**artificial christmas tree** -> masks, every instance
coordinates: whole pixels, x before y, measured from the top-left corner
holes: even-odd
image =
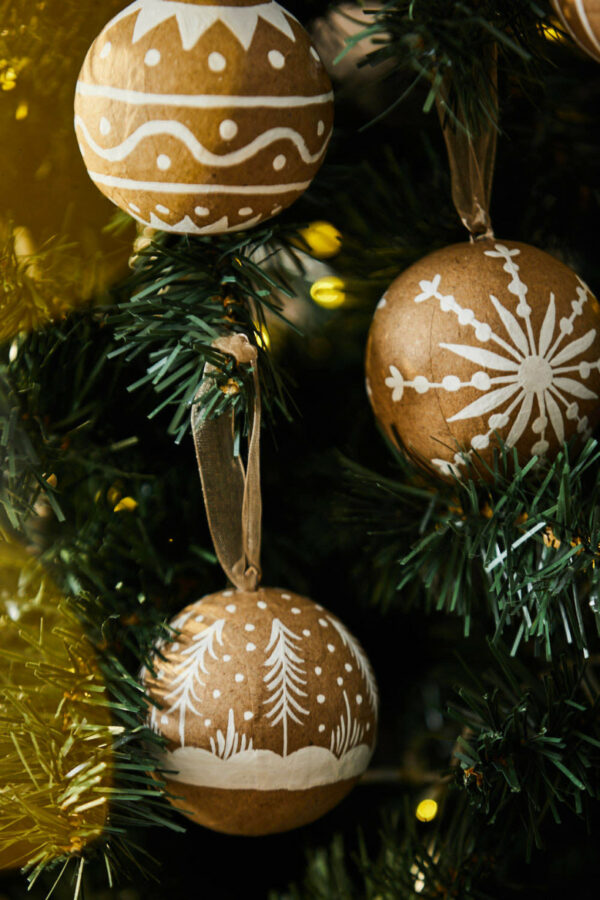
[[[600,749],[598,702],[600,453],[596,439],[598,257],[598,66],[564,31],[568,9],[593,11],[593,4],[560,3],[507,0],[349,3],[232,0],[227,4],[146,0],[127,9],[123,2],[27,4],[13,0],[1,7],[0,112],[4,156],[0,174],[0,416],[0,529],[11,568],[0,571],[0,744],[0,896],[100,900],[162,900],[202,889],[210,896],[294,900],[432,897],[485,898],[595,896]],[[89,46],[113,16],[122,29],[136,12],[143,21],[132,47],[139,60],[113,88],[159,93],[162,62],[184,77],[170,92],[194,99],[225,93],[221,56],[249,62],[235,97],[320,98],[313,129],[299,116],[272,126],[301,132],[311,158],[324,147],[331,125],[330,77],[336,93],[336,123],[323,167],[305,160],[287,130],[270,161],[269,184],[278,186],[277,155],[306,168],[289,210],[243,202],[200,216],[201,192],[223,167],[193,177],[200,199],[175,210],[152,190],[153,208],[117,212],[87,176],[71,121],[78,76]],[[236,780],[227,773],[225,787],[188,782],[179,749],[226,763],[249,752],[322,751],[338,759],[372,743],[374,708],[349,633],[364,646],[381,690],[377,749],[353,792],[340,798],[356,775],[305,788],[274,781],[284,798],[271,811],[284,819],[300,792],[322,792],[300,830],[251,838],[220,833],[181,816],[181,808],[218,827],[233,812],[236,832],[269,831],[269,811],[226,805]],[[192,436],[198,427],[224,441],[216,482],[203,474],[205,498],[244,511],[213,545],[215,517],[203,515]],[[256,396],[263,405],[262,498],[265,509],[262,555],[249,514],[261,492],[239,492],[239,464],[246,438],[256,441]],[[234,136],[237,110],[194,122],[213,163],[265,124],[256,112]],[[147,121],[121,115],[122,96],[85,126],[105,156]],[[384,363],[368,381],[400,414],[379,432],[364,389],[364,356],[372,320]],[[282,653],[288,664],[288,712],[323,708],[306,731],[288,715],[285,735],[278,693]],[[423,467],[403,428],[443,447],[444,466]],[[172,162],[154,181],[173,181],[173,161],[187,154],[173,132],[149,147]],[[514,368],[494,369],[473,359],[488,323],[494,352]],[[458,253],[453,272],[426,264],[456,246],[477,260],[477,277]],[[191,670],[191,705],[181,736],[176,691]],[[447,434],[483,398],[474,431]],[[108,52],[84,84],[106,88]],[[244,666],[253,636],[260,635],[263,666]],[[224,566],[233,584],[223,592],[223,546],[245,547]],[[225,217],[239,232],[197,231]],[[257,155],[245,175],[248,191],[263,171]],[[425,369],[410,362],[420,344],[430,350]],[[261,568],[266,584],[285,585],[274,597],[257,587]],[[249,356],[229,353],[231,338],[252,348]],[[44,589],[32,594],[31,571],[43,573]],[[423,315],[407,325],[395,304]],[[219,791],[220,809],[207,805],[207,791]],[[504,389],[504,403],[492,408],[490,394]],[[104,181],[135,175],[105,169]],[[325,76],[302,27],[328,67]],[[459,466],[453,441],[468,445]],[[224,472],[233,491],[215,488]],[[96,101],[85,87],[77,102]],[[208,69],[196,68],[199,47]]]

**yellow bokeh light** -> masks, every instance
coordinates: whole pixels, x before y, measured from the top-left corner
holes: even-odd
[[[437,802],[430,798],[428,798],[421,801],[418,805],[416,811],[416,818],[421,822],[430,822],[434,820],[437,815],[439,807]]]
[[[342,238],[342,234],[335,226],[328,222],[324,221],[315,221],[299,231],[299,233],[310,249],[313,255],[320,259],[328,259],[337,255],[341,248]]]
[[[29,111],[29,104],[25,101],[21,101],[18,106],[15,113],[15,117],[17,121],[21,121],[27,118]]]
[[[326,309],[337,309],[345,303],[347,298],[346,287],[344,280],[336,276],[327,276],[316,281],[312,286],[310,292],[311,296],[316,304]]]

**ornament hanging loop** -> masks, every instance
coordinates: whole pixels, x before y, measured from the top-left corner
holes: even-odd
[[[235,450],[235,424],[233,411],[212,419],[202,415],[203,399],[211,388],[210,372],[215,370],[214,366],[206,366],[204,380],[192,407],[192,430],[209,527],[218,559],[226,575],[233,585],[241,591],[255,592],[261,581],[260,553],[261,549],[262,507],[260,476],[260,455],[261,403],[258,369],[258,352],[245,335],[237,334],[215,340],[213,346],[218,350],[233,357],[238,364],[252,365],[254,389],[253,404],[248,440],[248,454],[246,468]]]
[[[456,102],[453,115],[450,115],[452,86],[451,76],[447,75],[443,80],[436,102],[438,112],[448,153],[451,175],[453,202],[461,220],[469,232],[472,242],[493,239],[494,233],[489,210],[490,206],[497,147],[498,86],[497,47],[495,43],[489,52],[488,78],[495,114],[482,125],[477,133],[473,133],[462,104]]]

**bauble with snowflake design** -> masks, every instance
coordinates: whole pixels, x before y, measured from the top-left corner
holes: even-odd
[[[369,334],[366,363],[367,389],[376,417],[393,442],[429,469],[445,477],[464,475],[468,456],[485,477],[500,436],[507,448],[515,448],[523,465],[533,456],[552,458],[563,443],[575,435],[587,438],[600,419],[600,307],[589,289],[571,269],[547,253],[525,244],[491,239],[454,245],[435,252],[416,263],[392,283],[378,306]]]
[[[304,192],[322,164],[333,128],[333,96],[329,77],[306,31],[291,14],[270,0],[135,0],[107,25],[90,48],[77,83],[75,127],[84,161],[95,184],[108,198],[144,224],[163,231],[194,234],[215,234],[248,229],[278,214]]]
[[[161,645],[154,674],[144,673],[146,689],[157,706],[152,711],[152,725],[168,742],[162,765],[174,805],[194,821],[218,831],[241,835],[261,835],[289,830],[317,819],[338,803],[350,790],[369,763],[375,744],[378,700],[376,682],[364,650],[338,618],[310,600],[280,589],[260,588],[252,593],[233,589],[207,596],[186,608],[170,625],[180,633],[171,643]]]

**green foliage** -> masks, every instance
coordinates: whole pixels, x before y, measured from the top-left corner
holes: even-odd
[[[272,228],[249,234],[212,238],[162,238],[140,253],[135,266],[135,274],[119,288],[121,296],[126,298],[108,318],[119,347],[110,356],[123,355],[128,364],[141,355],[146,369],[145,374],[130,386],[131,390],[150,384],[161,400],[148,415],[152,418],[168,407],[173,413],[168,430],[180,441],[189,427],[189,412],[202,380],[205,365],[209,363],[217,368],[213,388],[204,398],[204,415],[217,416],[230,409],[244,413],[249,409],[251,378],[233,359],[211,346],[216,338],[231,333],[244,333],[258,349],[261,384],[267,413],[278,409],[287,414],[286,393],[283,379],[265,348],[266,312],[280,316],[280,305],[274,295],[275,290],[291,296],[284,283],[268,274],[264,259],[274,252]],[[264,261],[262,266],[253,260],[258,256]]]
[[[551,814],[556,823],[561,824],[561,806],[580,816],[589,812],[589,800],[598,800],[600,761],[600,724],[595,676],[581,664],[576,665],[563,655],[549,668],[530,660],[527,664],[510,657],[505,647],[492,647],[494,666],[480,679],[470,672],[467,685],[458,689],[462,704],[453,706],[452,714],[464,727],[455,753],[462,770],[461,781],[472,805],[483,813],[489,826],[495,825],[505,833],[512,832],[512,840],[525,839],[528,859],[534,846],[543,847],[541,824]]]
[[[498,106],[495,86],[490,78],[489,60],[492,49],[497,47],[500,69],[513,81],[529,87],[535,76],[541,81],[540,63],[547,58],[543,28],[550,24],[550,8],[546,0],[483,0],[477,3],[448,0],[391,0],[374,13],[373,23],[348,41],[349,49],[367,38],[380,45],[366,54],[363,64],[376,65],[388,62],[392,68],[386,68],[386,78],[407,74],[412,81],[392,106],[399,104],[422,82],[428,90],[422,111],[431,112],[438,98],[452,121],[476,135],[489,122],[498,128]],[[443,91],[444,82],[449,84],[450,92],[446,100]]]
[[[489,483],[482,481],[474,467],[464,481],[443,482],[396,454],[400,478],[383,478],[347,462],[350,489],[354,498],[348,509],[348,519],[368,521],[374,540],[378,600],[385,606],[411,588],[413,601],[422,599],[427,612],[442,611],[463,617],[465,634],[469,634],[475,619],[493,635],[493,641],[511,639],[513,656],[527,640],[550,660],[553,648],[573,644],[581,658],[588,655],[590,618],[600,630],[600,618],[597,600],[599,581],[597,564],[600,539],[598,508],[600,500],[600,449],[593,439],[583,448],[565,445],[552,464],[534,468],[535,459],[522,468],[503,445],[496,457],[494,470],[488,467]],[[422,586],[417,596],[414,585]]]

